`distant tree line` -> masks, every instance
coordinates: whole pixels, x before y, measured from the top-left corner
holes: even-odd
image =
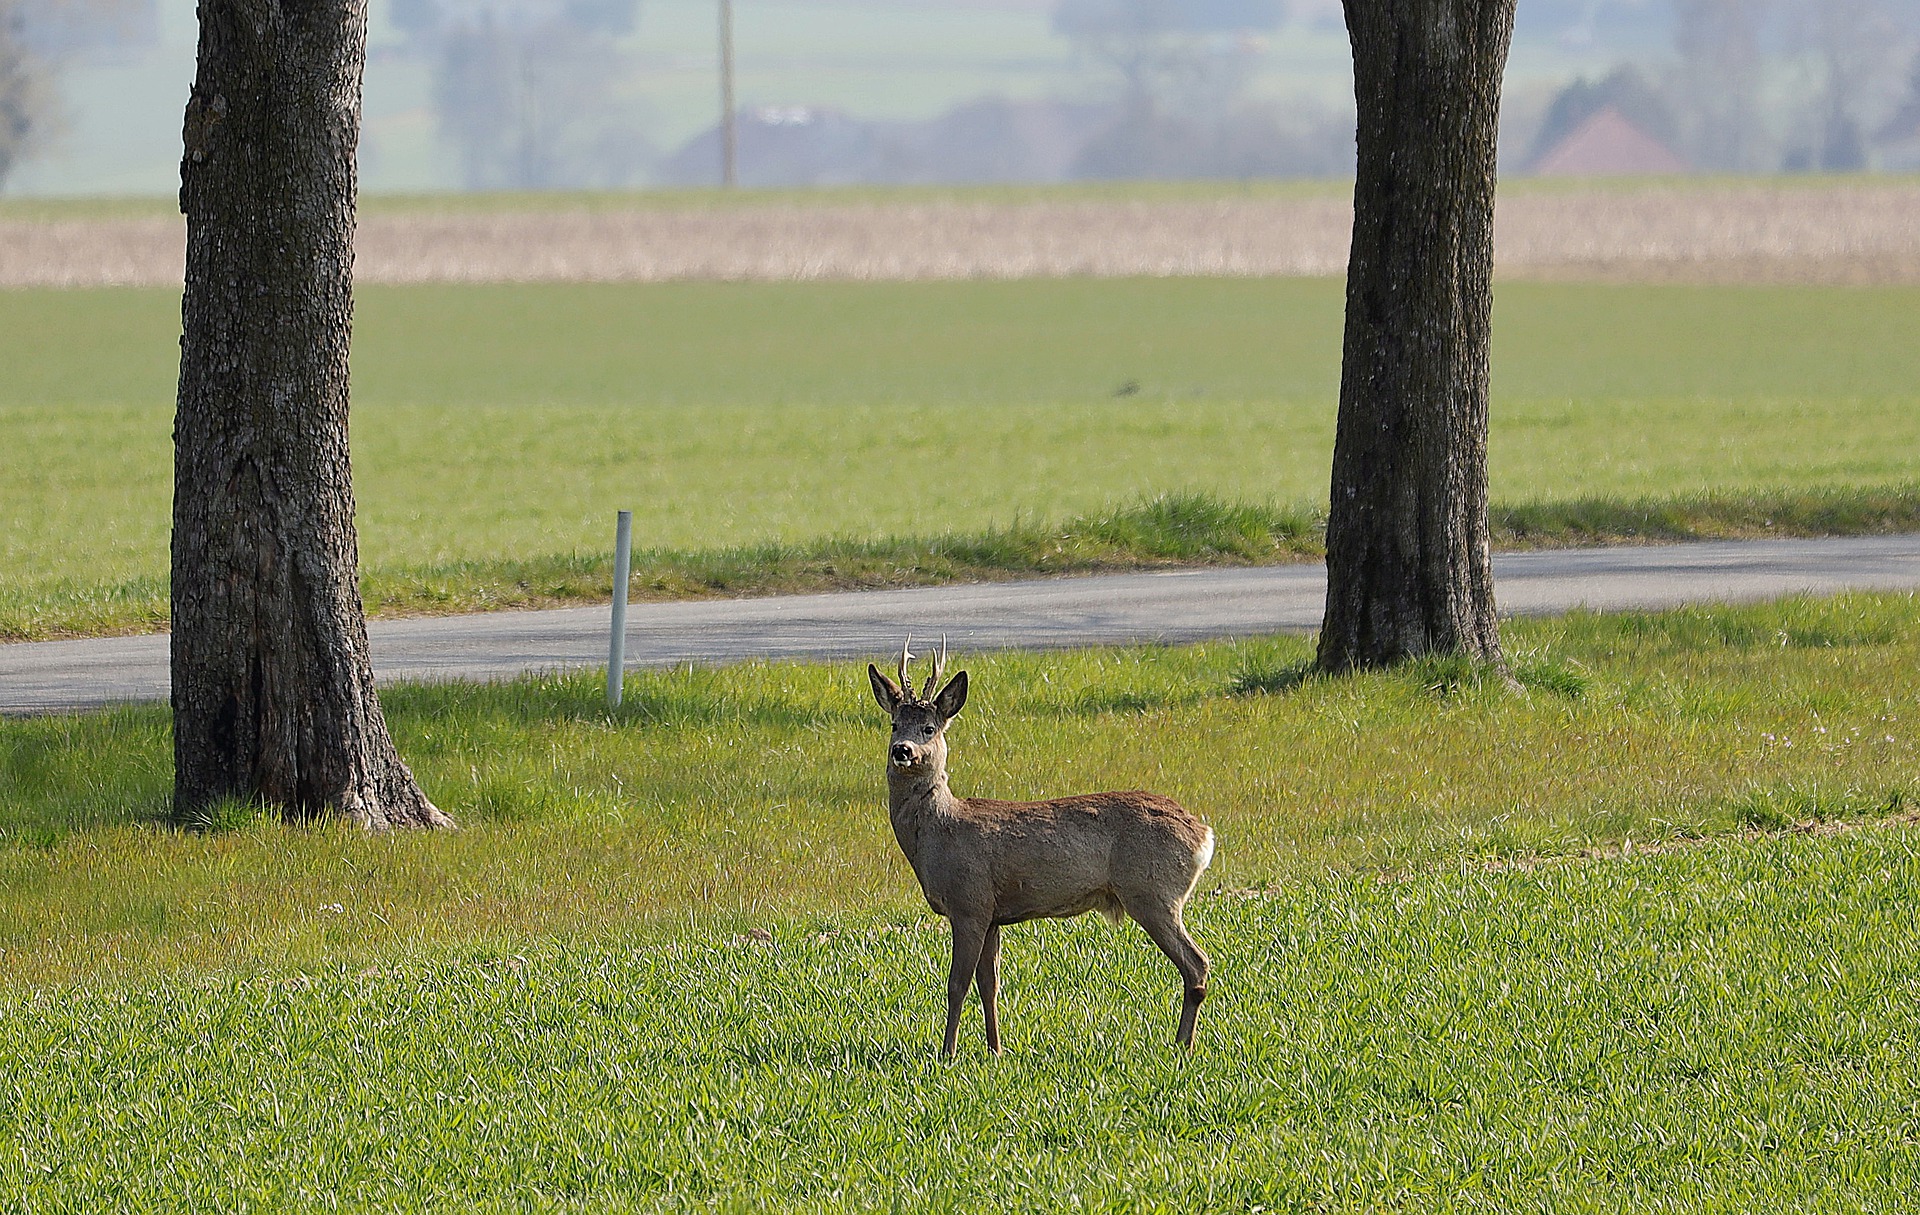
[[[432,66],[432,94],[442,139],[457,152],[464,186],[471,189],[532,189],[624,186],[644,180],[655,152],[645,133],[644,110],[629,91],[636,82],[618,41],[635,29],[639,0],[392,0],[392,18]]]
[[[1351,115],[1309,102],[1282,103],[1250,100],[1246,91],[1264,49],[1264,35],[1282,25],[1291,10],[1280,0],[1058,0],[1052,15],[1053,30],[1070,40],[1084,60],[1101,67],[1116,83],[1111,119],[1081,150],[1072,175],[1089,178],[1235,178],[1338,175],[1353,169]]]
[[[28,48],[24,34],[24,0],[0,0],[0,189],[29,148],[29,142],[37,133],[44,107],[42,99],[44,85],[41,65]]]
[[[1281,26],[1293,8],[1282,0],[1059,0],[1051,23],[1103,83],[1094,99],[1015,100],[988,96],[968,101],[924,122],[869,121],[825,108],[788,106],[746,110],[739,125],[742,181],[752,185],[1154,178],[1246,178],[1343,175],[1352,171],[1354,135],[1351,111],[1308,100],[1284,102],[1248,96],[1248,86],[1263,53],[1265,34]],[[717,158],[717,135],[708,131],[660,164],[659,180],[679,185],[710,181]]]
[[[1050,27],[1069,43],[1090,87],[1070,99],[1041,102],[978,97],[924,122],[872,121],[809,106],[806,121],[760,120],[757,107],[742,111],[742,172],[749,182],[790,183],[1335,176],[1353,172],[1355,116],[1349,98],[1279,97],[1256,89],[1268,39],[1285,26],[1339,19],[1330,0],[1052,0]],[[1700,170],[1730,172],[1920,167],[1920,0],[1526,0],[1516,18],[1522,37],[1559,39],[1571,49],[1622,46],[1620,65],[1514,109],[1521,117],[1502,157],[1522,169],[1593,114],[1610,106]],[[712,181],[717,175],[717,136],[706,136],[664,158],[648,138],[647,82],[630,59],[641,12],[638,0],[387,0],[386,12],[428,70],[439,136],[466,188],[528,190]],[[54,73],[93,31],[151,16],[148,0],[0,0],[0,188],[23,159],[46,147],[59,119]]]
[[[110,32],[135,14],[131,0],[0,0],[0,189],[4,189],[11,172],[46,140],[58,124],[59,113],[52,76],[62,53],[86,43],[90,31]]]

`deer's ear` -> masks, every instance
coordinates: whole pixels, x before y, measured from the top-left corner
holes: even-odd
[[[958,715],[966,701],[968,689],[968,674],[963,670],[955,675],[936,696],[935,706],[941,717],[949,720]]]
[[[900,688],[876,668],[873,664],[869,664],[868,672],[874,696],[880,707],[891,716],[899,705],[901,698]]]

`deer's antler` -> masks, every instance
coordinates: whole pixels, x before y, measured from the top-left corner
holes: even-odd
[[[903,644],[899,664],[899,682],[903,693],[910,698],[912,694],[912,686],[909,674],[909,664],[913,657],[909,651],[911,637],[910,632]]]
[[[921,693],[921,700],[930,700],[943,674],[947,659],[946,639],[943,632],[939,648],[934,657],[932,671],[926,681]]]

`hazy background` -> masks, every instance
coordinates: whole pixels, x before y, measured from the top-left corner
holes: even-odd
[[[1337,0],[737,0],[734,11],[741,178],[745,185],[1330,176],[1350,171],[1352,132],[1349,52]],[[1522,0],[1508,78],[1503,157],[1510,174],[1669,153],[1678,167],[1717,172],[1920,170],[1920,0]],[[362,151],[363,188],[380,192],[714,184],[719,179],[716,0],[373,0]],[[176,188],[181,115],[194,67],[194,0],[0,0],[0,190],[11,196],[167,194]],[[1564,142],[1604,110],[1619,120],[1586,133],[1585,162]]]

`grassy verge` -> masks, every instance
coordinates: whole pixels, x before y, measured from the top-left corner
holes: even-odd
[[[382,698],[401,749],[427,789],[467,830],[446,837],[373,839],[329,831],[290,833],[235,808],[217,832],[182,835],[158,828],[169,796],[171,751],[164,708],[0,722],[0,981],[375,962],[398,949],[625,932],[645,938],[691,922],[732,925],[874,908],[906,913],[916,904],[880,810],[882,732],[857,663],[652,672],[631,676],[625,705],[612,716],[591,673],[490,685],[395,689]],[[1618,839],[1661,840],[1801,821],[1884,816],[1915,804],[1914,704],[1920,701],[1920,611],[1913,596],[1853,596],[1743,608],[1511,622],[1506,636],[1529,696],[1514,698],[1441,664],[1341,681],[1302,680],[1311,642],[1293,637],[1179,648],[966,656],[976,694],[953,740],[956,788],[1018,798],[1097,788],[1153,787],[1178,797],[1215,824],[1223,839],[1212,881],[1259,888],[1332,870],[1413,870],[1465,856],[1566,855]]]
[[[1182,493],[1048,526],[1022,523],[974,534],[764,544],[712,550],[643,549],[634,555],[629,594],[636,601],[827,592],[1200,565],[1249,565],[1311,560],[1323,557],[1324,517],[1307,511]],[[1734,492],[1627,501],[1598,499],[1494,507],[1493,544],[1501,550],[1697,540],[1868,535],[1920,531],[1920,485],[1819,491]],[[606,603],[611,593],[612,554],[574,554],[525,559],[465,560],[423,567],[376,567],[363,573],[361,592],[374,615],[446,614]],[[0,642],[164,630],[168,611],[165,583],[145,579],[108,586],[55,584],[24,595],[0,587]]]
[[[1509,550],[1628,543],[1663,543],[1701,540],[1893,534],[1920,530],[1920,485],[1885,487],[1766,491],[1726,491],[1631,499],[1593,498],[1525,504],[1493,504],[1490,522],[1495,547]]]
[[[1200,493],[1157,498],[1050,526],[1021,524],[970,535],[870,540],[832,539],[806,544],[774,544],[709,551],[648,550],[635,555],[631,591],[639,600],[835,591],[1145,569],[1177,565],[1250,565],[1318,559],[1324,555],[1325,517],[1300,508],[1223,501]],[[1495,546],[1505,550],[1690,540],[1867,535],[1920,531],[1920,485],[1821,491],[1735,492],[1625,501],[1598,499],[1495,507],[1492,525]],[[458,566],[376,573],[366,580],[366,596],[375,611],[399,614],[605,602],[611,591],[611,555],[574,556],[510,563],[462,562]]]

